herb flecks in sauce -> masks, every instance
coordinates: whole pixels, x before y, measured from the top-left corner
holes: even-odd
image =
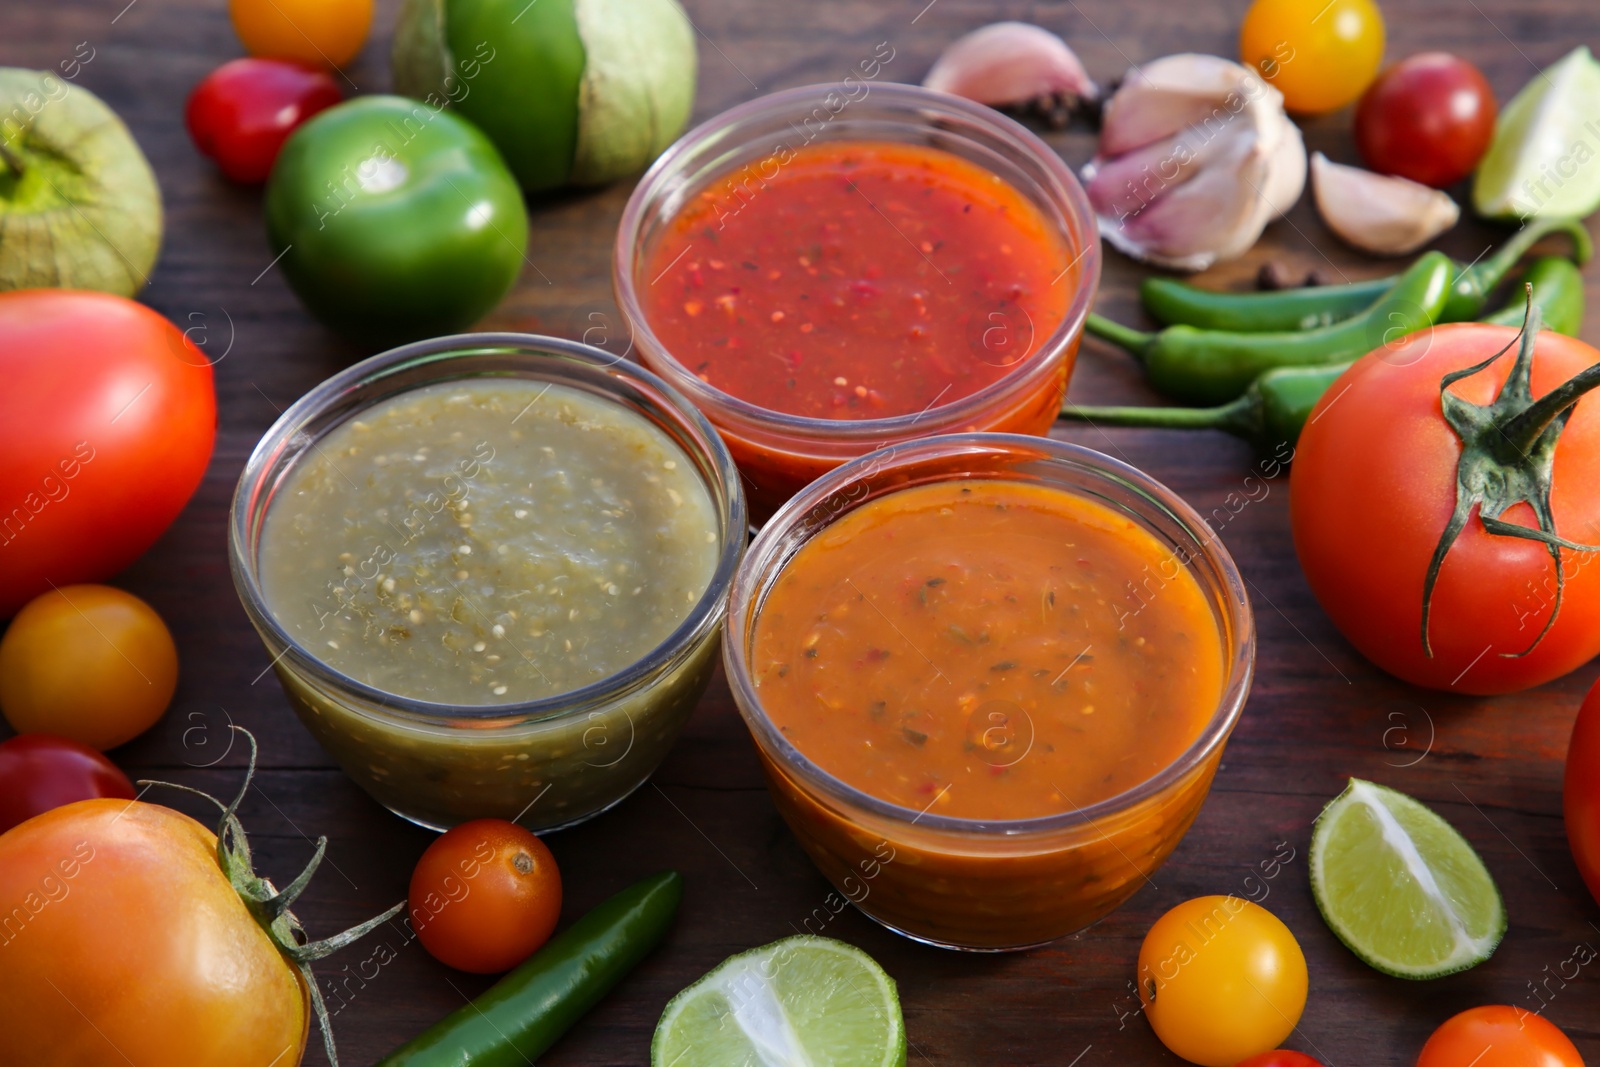
[[[670,634],[705,592],[720,548],[711,499],[688,457],[662,431],[637,414],[568,386],[514,378],[430,385],[381,402],[328,432],[291,467],[268,512],[260,547],[263,591],[276,617],[310,653],[337,671],[386,692],[449,705],[509,704],[563,693],[607,677],[641,658]]]

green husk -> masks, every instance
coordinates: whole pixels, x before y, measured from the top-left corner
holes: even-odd
[[[677,0],[576,0],[575,13],[588,58],[580,88],[577,150],[570,181],[578,185],[601,185],[644,169],[683,131],[691,113],[695,91],[697,61],[693,27]]]

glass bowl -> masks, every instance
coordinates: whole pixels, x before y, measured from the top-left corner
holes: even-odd
[[[732,586],[724,662],[735,700],[755,742],[773,800],[800,842],[838,892],[879,923],[924,943],[965,950],[996,951],[1039,946],[1097,921],[1139,889],[1176,846],[1198,813],[1250,687],[1254,660],[1253,617],[1241,579],[1227,552],[1192,507],[1148,475],[1097,452],[1067,443],[1018,435],[964,433],[893,446],[843,465],[800,492],[757,535]],[[1191,744],[1157,774],[1111,798],[1036,818],[977,820],[914,810],[872,796],[828,773],[787,739],[762,707],[752,660],[756,623],[775,582],[801,547],[868,502],[913,486],[975,478],[1015,481],[1074,493],[1127,518],[1152,535],[1173,563],[1194,576],[1222,638],[1221,697]]]
[[[745,505],[731,457],[712,428],[693,406],[655,375],[596,348],[569,341],[522,334],[469,334],[419,342],[364,360],[318,385],[283,414],[254,449],[238,484],[230,515],[230,563],[237,591],[296,714],[351,778],[388,809],[418,824],[439,830],[476,817],[503,817],[541,832],[571,825],[613,806],[644,782],[668,751],[713,674],[729,587],[747,541]],[[290,468],[330,430],[386,399],[433,383],[495,377],[558,383],[623,406],[659,428],[689,457],[711,500],[716,518],[717,558],[709,585],[669,636],[631,665],[603,679],[554,696],[513,704],[454,706],[384,692],[333,669],[306,649],[280,621],[263,593],[259,555],[264,521]]]
[[[958,431],[987,430],[1045,435],[1057,416],[1100,274],[1100,243],[1095,216],[1077,179],[1054,151],[1030,131],[995,110],[954,96],[909,85],[863,83],[859,99],[846,99],[835,85],[813,85],[770,94],[731,109],[691,130],[662,155],[639,182],[624,211],[614,247],[612,280],[641,361],[688,396],[721,432],[745,478],[752,516],[760,522],[809,482],[849,459],[897,442]],[[914,414],[855,420],[820,419],[782,413],[753,404],[707,384],[674,356],[652,330],[642,297],[652,280],[645,275],[654,243],[692,197],[734,172],[747,167],[756,205],[763,173],[771,175],[785,148],[829,141],[895,142],[937,148],[979,165],[1004,180],[1039,208],[1073,253],[1056,282],[1076,287],[1062,323],[1046,337],[1034,337],[1031,322],[997,322],[994,328],[968,330],[971,357],[1014,369],[977,392]],[[1014,355],[1023,333],[1031,344],[1025,356]]]

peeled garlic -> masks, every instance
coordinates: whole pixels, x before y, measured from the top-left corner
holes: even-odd
[[[1306,156],[1300,132],[1284,111],[1281,93],[1247,67],[1213,56],[1179,53],[1134,69],[1105,106],[1100,147],[1082,174],[1104,238],[1131,257],[1176,270],[1202,270],[1217,261],[1238,257],[1256,242],[1267,223],[1287,212],[1301,196],[1306,179]]]
[[[1401,177],[1383,175],[1350,166],[1333,163],[1318,151],[1311,158],[1315,202],[1324,221],[1335,234],[1357,248],[1378,255],[1401,255],[1415,250],[1457,223],[1460,208],[1443,192]]]
[[[927,88],[950,93],[995,107],[1018,107],[1031,104],[1071,109],[1080,103],[1097,99],[1100,93],[1075,54],[1060,37],[1040,27],[1009,20],[985,26],[951,43],[937,60],[922,84]]]

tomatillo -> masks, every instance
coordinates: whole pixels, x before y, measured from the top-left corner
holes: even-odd
[[[413,99],[380,95],[358,98],[320,112],[287,140],[270,176],[264,202],[269,240],[294,291],[320,321],[357,341],[388,344],[456,331],[475,322],[504,296],[518,276],[527,248],[528,220],[520,190],[493,144],[471,122]]]

